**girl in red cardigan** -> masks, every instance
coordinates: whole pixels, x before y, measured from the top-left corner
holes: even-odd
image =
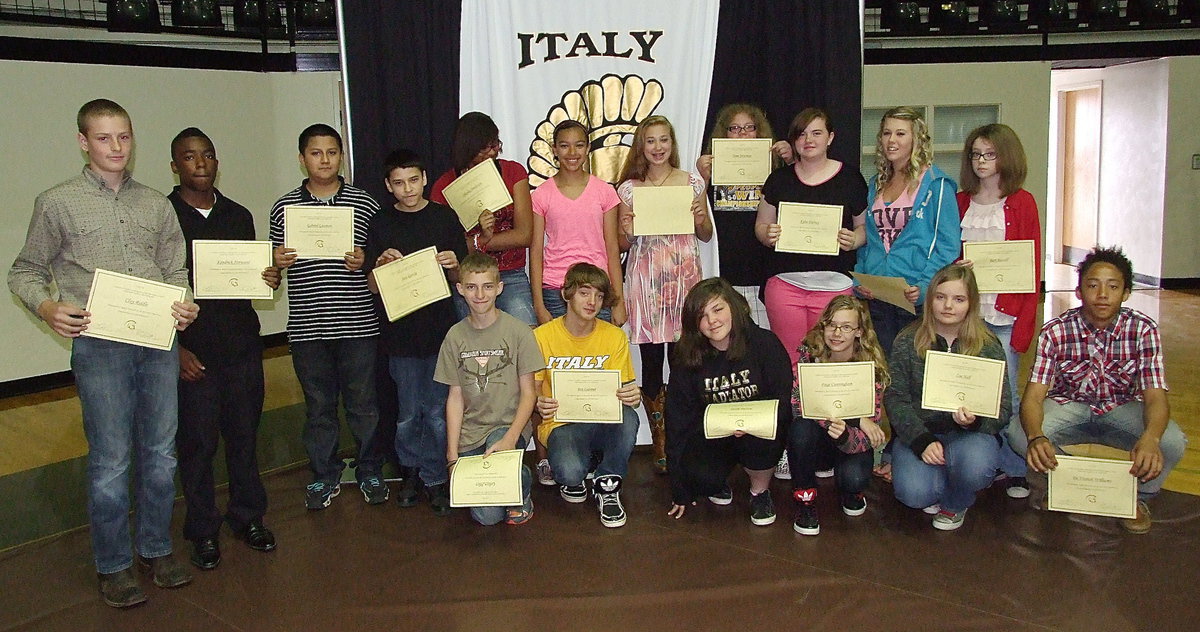
[[[1036,286],[1041,287],[1041,230],[1038,210],[1033,196],[1022,187],[1027,171],[1026,157],[1020,140],[1011,128],[1002,124],[988,124],[973,130],[965,140],[960,178],[962,190],[957,196],[963,241],[1033,240],[1034,244]],[[980,313],[986,325],[1000,340],[1006,352],[1014,418],[1019,410],[1018,371],[1021,354],[1027,351],[1034,334],[1039,292],[1018,294],[980,293]],[[1026,498],[1029,493],[1025,479],[1026,463],[1007,446],[1002,451],[1001,470],[1008,475],[1007,494],[1014,498]]]

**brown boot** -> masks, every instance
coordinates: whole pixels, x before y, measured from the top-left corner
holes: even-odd
[[[666,385],[664,385],[653,400],[643,397],[643,400],[652,436],[654,467],[659,474],[666,474],[667,468],[665,450],[665,423],[663,415],[665,400]]]

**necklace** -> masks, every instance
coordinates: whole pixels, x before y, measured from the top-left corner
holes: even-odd
[[[661,182],[656,182],[650,177],[648,173],[646,179],[651,182],[652,185],[659,187],[663,185],[672,175],[673,171],[669,171],[665,177],[663,178]]]

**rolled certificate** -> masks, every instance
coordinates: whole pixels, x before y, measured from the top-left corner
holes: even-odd
[[[568,423],[622,423],[623,419],[622,403],[616,394],[620,386],[620,370],[551,370],[552,393],[559,405],[554,421]]]
[[[964,407],[973,414],[994,418],[999,417],[1006,361],[929,350],[926,354],[922,392],[922,408],[952,412]]]
[[[772,399],[713,404],[706,405],[703,422],[706,440],[730,436],[739,431],[765,439],[774,440],[776,436],[779,400]]]
[[[1137,479],[1130,473],[1133,463],[1129,461],[1059,455],[1057,468],[1048,473],[1048,486],[1047,509],[1057,511],[1132,519],[1136,517]]]
[[[185,288],[96,268],[89,294],[86,310],[91,313],[90,323],[80,335],[163,350],[171,350],[176,334],[176,323],[172,309],[174,301],[183,301],[186,295]]]
[[[271,299],[274,291],[262,278],[262,272],[273,264],[271,243],[265,241],[217,240],[194,240],[193,245],[193,277],[195,297],[201,299]]]
[[[524,450],[508,450],[495,452],[486,457],[482,455],[459,458],[452,467],[450,477],[450,498],[452,507],[509,506],[521,505],[523,501],[521,485],[521,467]]]

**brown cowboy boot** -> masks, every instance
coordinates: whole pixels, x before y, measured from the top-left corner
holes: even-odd
[[[652,436],[654,467],[659,474],[665,474],[667,469],[665,450],[665,424],[663,413],[665,401],[666,385],[664,385],[653,400],[643,397],[643,400]]]

